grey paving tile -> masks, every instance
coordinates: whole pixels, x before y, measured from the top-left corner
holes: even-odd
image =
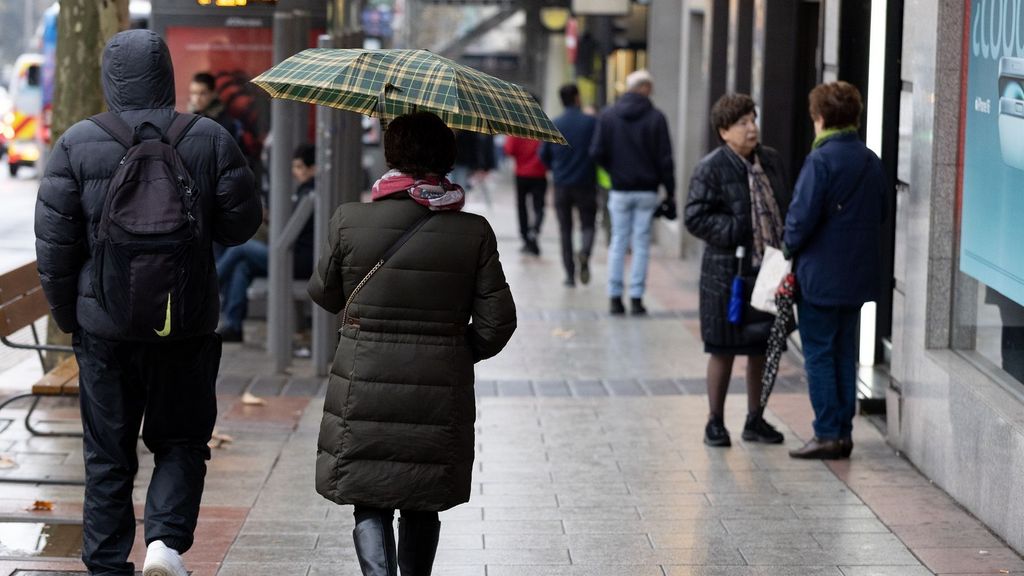
[[[877,518],[870,508],[864,505],[792,505],[792,508],[797,517],[806,519],[813,518]]]
[[[715,506],[702,505],[698,506],[639,506],[639,512],[644,520],[680,520],[704,518],[734,518],[791,519],[798,518],[791,507],[785,505],[763,506]]]
[[[496,381],[498,395],[502,397],[529,396],[534,396],[535,392],[530,381]]]
[[[569,551],[574,564],[584,564],[613,565],[621,564],[662,565],[741,566],[747,564],[738,549],[712,546],[692,549],[676,548],[644,549],[628,549],[618,550],[605,547],[593,548],[576,547]]]
[[[317,534],[243,534],[238,536],[232,545],[233,548],[243,548],[250,547],[273,548],[312,549],[317,545]]]
[[[493,520],[478,521],[465,521],[446,523],[443,528],[445,534],[561,534],[565,532],[561,521],[553,520]]]
[[[813,566],[824,565],[880,565],[893,566],[897,565],[920,566],[920,562],[905,548],[832,549],[819,551],[804,549],[770,548],[755,548],[741,549],[745,560],[752,565],[777,565],[786,566],[809,565]]]
[[[741,549],[762,547],[777,548],[798,548],[814,550],[822,549],[819,543],[808,533],[785,533],[779,534],[771,532],[745,535],[717,534],[708,534],[697,532],[682,533],[678,532],[655,532],[647,534],[655,548],[698,548],[710,546],[737,548]]]
[[[555,508],[543,507],[521,508],[501,507],[483,509],[483,519],[488,520],[555,520],[594,519],[611,520],[639,520],[640,516],[635,506],[611,506],[607,507],[561,507]]]
[[[767,567],[745,567],[741,566],[717,567],[669,566],[665,566],[665,573],[669,576],[843,576],[839,569],[833,566]]]
[[[252,379],[252,377],[233,374],[223,374],[218,377],[216,386],[217,394],[221,395],[236,396],[240,396],[248,387]]]
[[[609,390],[599,381],[595,380],[593,381],[570,381],[569,384],[574,396],[583,397],[601,397],[609,395]]]
[[[649,393],[635,380],[604,380],[605,386],[609,391],[612,396],[645,396]]]
[[[309,563],[285,562],[270,562],[250,563],[224,562],[217,572],[218,576],[306,576],[310,567]]]
[[[544,397],[567,397],[572,395],[572,392],[568,385],[565,381],[534,381],[533,383],[537,396]]]
[[[550,534],[485,534],[483,538],[485,549],[532,549],[536,548],[549,549],[572,549],[578,547],[594,548],[601,547],[612,549],[652,549],[651,543],[646,534],[564,534],[560,535]]]
[[[810,533],[888,533],[889,531],[882,523],[875,519],[866,519],[855,518],[851,519],[806,519],[794,520],[722,519],[722,523],[730,534],[753,534],[770,532],[781,533],[789,532]]]
[[[297,377],[288,380],[281,393],[282,396],[309,397],[317,396],[326,386],[326,378],[308,377]]]
[[[487,566],[487,576],[663,576],[662,569],[658,566],[620,565],[616,566],[533,566],[509,565],[511,566]]]
[[[519,550],[501,549],[465,550],[437,550],[436,564],[502,565],[568,565],[570,561],[568,550],[562,549],[553,549],[528,548]]]
[[[931,576],[934,574],[925,567],[901,566],[840,566],[843,576]]]
[[[285,376],[265,375],[255,377],[247,391],[254,395],[264,397],[279,396],[287,383],[289,379]]]
[[[727,534],[720,520],[699,520],[681,521],[646,520],[634,521],[580,520],[564,520],[566,534],[631,534],[655,532],[667,533],[672,532],[685,533],[694,532],[708,535]]]
[[[483,397],[496,397],[498,394],[496,382],[492,381],[475,381],[475,391],[478,398]]]

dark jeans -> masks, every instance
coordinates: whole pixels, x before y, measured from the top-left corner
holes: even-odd
[[[247,290],[255,277],[265,277],[268,273],[268,247],[266,243],[256,240],[249,240],[243,244],[227,248],[218,260],[216,264],[221,293],[221,313],[223,320],[223,326],[241,332],[243,321],[247,314]]]
[[[523,241],[529,243],[538,239],[544,215],[547,182],[546,178],[531,178],[516,176],[516,182],[517,202],[520,232]],[[532,221],[528,212],[528,198],[532,207],[533,215]]]
[[[137,446],[140,425],[144,443],[155,456],[155,465],[146,499],[144,528],[146,544],[159,540],[182,554],[192,546],[210,453],[209,444],[217,414],[215,385],[221,354],[221,338],[215,334],[164,343],[112,342],[79,330],[72,339],[80,371],[80,400],[86,480],[83,516],[83,541],[82,558],[91,575],[133,575],[135,566],[127,560],[135,537],[135,517],[132,497],[133,481],[138,469]]]
[[[815,434],[819,439],[830,440],[851,437],[853,418],[856,412],[857,352],[859,307],[823,307],[800,301],[798,305],[799,319],[799,331],[803,347],[805,367],[808,379],[810,399],[816,416],[813,425]]]
[[[563,262],[568,278],[573,279],[575,275],[575,253],[573,243],[573,207],[578,211],[582,236],[581,254],[583,259],[589,260],[593,245],[595,234],[595,226],[597,207],[597,191],[595,187],[561,186],[555,186],[555,207],[559,225]]]

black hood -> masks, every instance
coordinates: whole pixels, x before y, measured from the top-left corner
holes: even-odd
[[[110,111],[117,112],[142,109],[171,108],[175,107],[174,77],[170,54],[166,45],[159,35],[149,30],[128,30],[116,34],[108,43],[104,51],[102,61],[102,79],[106,102]]]
[[[628,121],[633,121],[645,115],[653,106],[649,98],[641,94],[631,92],[627,92],[621,96],[614,106],[615,113],[622,118]]]

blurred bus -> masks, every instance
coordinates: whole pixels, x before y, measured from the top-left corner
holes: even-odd
[[[8,91],[12,106],[3,119],[3,128],[7,142],[7,156],[8,168],[11,176],[15,176],[22,166],[34,166],[39,159],[41,149],[37,134],[40,124],[43,103],[41,78],[43,58],[42,54],[23,54],[16,60]]]

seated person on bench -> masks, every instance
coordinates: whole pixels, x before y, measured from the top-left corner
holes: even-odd
[[[242,324],[247,314],[247,290],[255,277],[265,277],[268,273],[268,263],[267,218],[254,238],[239,246],[227,248],[217,261],[216,265],[221,294],[221,323],[217,331],[225,342],[239,342],[243,341]],[[294,204],[314,190],[315,164],[315,146],[303,143],[293,152],[292,173],[299,185],[291,198]],[[314,225],[311,217],[294,243],[293,278],[306,280],[311,276],[313,263]]]

